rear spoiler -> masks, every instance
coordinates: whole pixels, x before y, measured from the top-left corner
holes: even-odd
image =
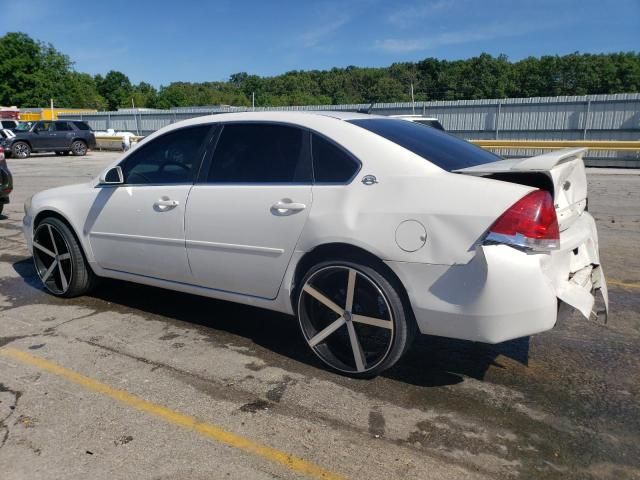
[[[461,169],[453,170],[454,173],[459,173],[478,174],[478,175],[502,172],[527,171],[534,171],[547,172],[558,165],[576,159],[582,159],[588,150],[585,146],[578,148],[568,148],[550,152],[537,156],[526,158],[517,158],[498,161]]]

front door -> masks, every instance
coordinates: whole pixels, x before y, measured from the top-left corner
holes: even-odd
[[[123,170],[125,185],[98,187],[102,189],[91,210],[86,228],[89,232],[91,246],[97,262],[102,268],[168,280],[189,283],[192,279],[186,255],[184,230],[184,213],[193,180],[200,166],[207,138],[211,128],[210,124],[173,130],[132,151],[120,164]]]
[[[29,139],[33,150],[43,150],[51,148],[54,134],[53,127],[53,122],[45,121],[38,121],[33,129]]]
[[[291,126],[262,123],[230,123],[223,126],[208,173],[192,189],[188,202],[185,222],[187,251],[190,265],[196,283],[209,288],[270,299],[276,297],[288,265],[311,208],[311,167],[308,132]]]

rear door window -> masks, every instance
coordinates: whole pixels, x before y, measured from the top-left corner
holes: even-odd
[[[55,131],[60,131],[64,132],[73,130],[71,126],[66,122],[56,122],[54,123],[55,127]]]
[[[340,184],[349,182],[360,168],[360,163],[338,146],[317,134],[312,134],[312,151],[314,175],[314,179],[315,183],[336,183]]]
[[[214,153],[207,179],[208,183],[245,183],[254,184],[277,183],[311,183],[311,162],[309,152],[308,133],[300,128],[284,125],[256,123],[230,123],[224,125]]]
[[[427,128],[413,122],[397,119],[374,118],[368,119],[350,120],[350,122],[385,138],[405,148],[447,171],[455,170],[498,161],[501,157],[454,136],[433,128]]]

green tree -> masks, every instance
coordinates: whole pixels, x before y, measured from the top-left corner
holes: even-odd
[[[121,72],[110,70],[103,79],[99,74],[95,78],[98,92],[107,101],[107,107],[111,110],[115,110],[118,108],[131,108],[131,100],[133,92],[133,88],[129,79],[126,75]]]

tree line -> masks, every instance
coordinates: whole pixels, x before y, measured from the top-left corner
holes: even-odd
[[[574,53],[562,56],[529,57],[512,63],[505,55],[494,56],[485,53],[473,58],[452,61],[429,58],[416,62],[395,63],[387,67],[367,68],[352,66],[327,70],[293,71],[271,77],[263,77],[243,72],[233,74],[227,81],[198,82],[175,82],[157,88],[146,82],[135,84],[122,72],[112,70],[104,75],[92,75],[76,71],[70,58],[49,44],[35,40],[24,33],[8,33],[0,38],[0,105],[17,105],[21,107],[47,107],[52,97],[57,106],[110,110],[132,107],[161,108],[220,105],[249,106],[254,93],[256,106],[362,103],[411,101],[411,84],[417,101],[623,93],[640,91],[640,52],[626,52],[603,54]]]

